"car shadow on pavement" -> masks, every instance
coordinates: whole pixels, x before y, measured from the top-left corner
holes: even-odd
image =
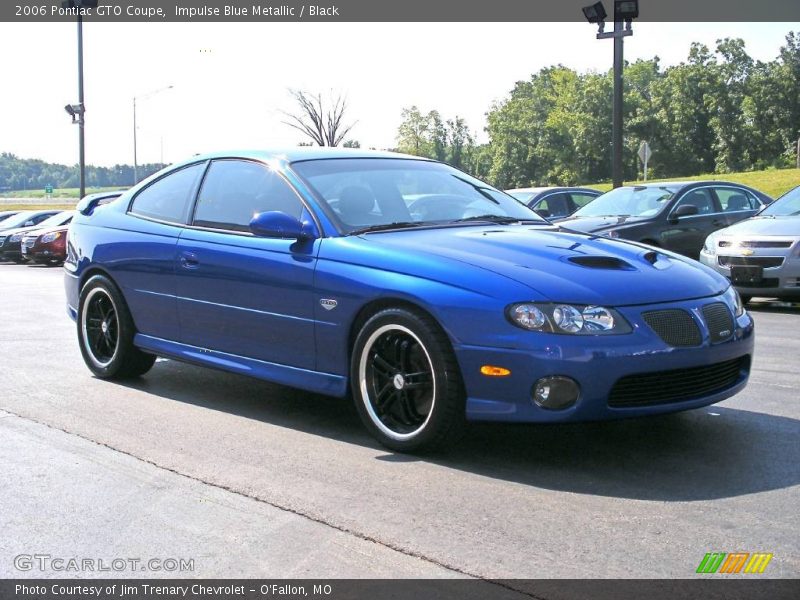
[[[800,484],[800,420],[730,408],[718,405],[677,414],[604,422],[561,424],[472,424],[463,439],[448,452],[414,457],[385,450],[366,433],[350,400],[328,397],[182,363],[161,360],[148,375],[125,385],[166,398],[376,450],[376,460],[396,462],[426,462],[539,488],[594,495],[658,501],[692,501],[730,497],[789,487]]]

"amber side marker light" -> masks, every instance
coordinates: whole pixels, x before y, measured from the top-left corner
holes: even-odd
[[[485,365],[481,367],[480,372],[486,376],[501,377],[509,376],[512,372],[508,369],[501,367],[489,365]]]

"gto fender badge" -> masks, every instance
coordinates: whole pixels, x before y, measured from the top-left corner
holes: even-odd
[[[338,302],[334,299],[323,298],[319,300],[321,305],[324,309],[329,310],[335,309],[338,304]]]

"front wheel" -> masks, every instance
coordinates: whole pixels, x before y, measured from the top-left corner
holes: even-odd
[[[132,318],[123,297],[111,280],[101,274],[90,278],[81,289],[78,312],[77,326],[80,349],[85,363],[95,376],[104,379],[121,379],[135,377],[146,373],[154,364],[156,357],[140,350],[133,345],[135,330]]]
[[[402,308],[390,308],[381,311],[368,319],[359,332],[353,350],[351,366],[352,392],[360,417],[371,434],[384,445],[394,450],[405,452],[432,450],[452,444],[463,431],[465,423],[465,395],[460,372],[448,337],[435,321],[427,315]]]

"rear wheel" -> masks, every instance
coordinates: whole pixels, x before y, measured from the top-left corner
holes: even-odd
[[[156,357],[141,351],[133,345],[135,329],[131,316],[123,297],[111,280],[100,274],[89,279],[81,291],[78,312],[77,326],[80,349],[85,362],[95,376],[105,379],[121,379],[134,377],[144,374],[153,366]]]
[[[370,433],[384,445],[398,451],[411,452],[443,448],[453,443],[462,433],[465,423],[465,396],[459,368],[447,336],[433,319],[425,314],[403,308],[390,308],[381,311],[368,319],[359,332],[353,351],[351,370],[352,390],[358,412]]]

